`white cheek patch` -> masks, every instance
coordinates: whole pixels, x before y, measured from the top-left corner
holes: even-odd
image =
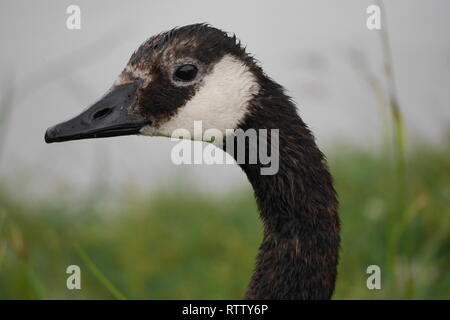
[[[212,129],[217,129],[224,134],[226,134],[226,129],[235,129],[246,114],[249,101],[259,92],[259,86],[253,74],[243,62],[230,55],[226,55],[214,66],[212,71],[204,77],[202,86],[198,90],[194,96],[183,106],[179,108],[177,114],[166,122],[162,124],[157,128],[149,126],[141,129],[141,133],[147,135],[156,135],[171,136],[174,131],[178,129],[186,129],[194,138],[194,121],[202,121],[202,126],[203,130]]]

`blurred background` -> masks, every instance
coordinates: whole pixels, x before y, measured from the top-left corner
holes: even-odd
[[[298,105],[299,113],[315,134],[319,145],[328,158],[340,199],[343,241],[335,299],[392,299],[397,298],[450,299],[450,108],[449,101],[450,77],[449,2],[445,0],[385,0],[381,31],[367,30],[367,6],[380,2],[360,0],[246,1],[20,1],[3,0],[0,8],[0,299],[104,299],[115,298],[164,299],[241,298],[250,277],[261,236],[261,226],[250,186],[238,165],[173,165],[170,159],[170,150],[177,143],[163,138],[125,137],[45,145],[43,138],[46,127],[71,117],[103,95],[124,67],[133,51],[146,39],[156,33],[186,24],[206,22],[237,35],[269,75],[285,87]],[[82,290],[66,289],[66,267],[73,263],[82,268]],[[373,264],[380,265],[382,273],[382,290],[368,290],[366,268]],[[71,3],[81,7],[81,30],[68,30],[66,9]]]

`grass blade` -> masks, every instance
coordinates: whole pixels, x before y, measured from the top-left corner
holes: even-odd
[[[92,260],[80,246],[76,243],[73,243],[74,247],[80,257],[90,270],[93,274],[114,297],[118,300],[127,300],[124,294],[119,291],[113,284],[97,267]]]

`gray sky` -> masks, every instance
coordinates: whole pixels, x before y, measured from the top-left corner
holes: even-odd
[[[107,90],[139,44],[152,35],[173,27],[198,22],[208,22],[215,26],[235,33],[260,62],[266,72],[285,87],[298,104],[300,114],[313,130],[321,147],[331,151],[336,141],[345,141],[374,150],[382,135],[383,119],[377,100],[361,69],[354,66],[354,53],[363,60],[367,70],[383,81],[381,48],[378,33],[366,29],[366,8],[375,1],[353,0],[254,1],[34,1],[2,0],[0,4],[1,41],[0,64],[0,98],[8,88],[14,87],[13,107],[0,164],[0,178],[24,179],[27,190],[34,192],[46,190],[57,181],[67,181],[80,191],[97,180],[109,187],[132,185],[154,188],[171,184],[176,177],[183,176],[184,184],[203,189],[220,191],[244,183],[246,179],[236,165],[174,166],[170,160],[170,149],[175,143],[163,138],[129,137],[46,145],[42,137],[47,127],[72,116],[93,102]],[[389,0],[386,6],[399,99],[406,119],[410,141],[422,139],[430,143],[443,143],[449,134],[450,112],[449,100],[450,80],[450,2],[445,0]],[[71,31],[66,28],[66,9],[71,3],[81,6],[81,30]]]

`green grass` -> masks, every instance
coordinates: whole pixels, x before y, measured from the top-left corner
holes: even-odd
[[[96,202],[92,196],[80,205],[57,195],[45,202],[12,195],[20,190],[11,190],[4,187],[0,191],[0,299],[57,299],[107,299],[111,298],[146,299],[202,299],[241,298],[249,281],[261,235],[261,225],[249,185],[236,193],[213,198],[183,190],[176,193],[161,193],[150,196],[135,195],[130,190],[117,206],[110,203],[107,196]],[[343,241],[335,299],[378,299],[385,298],[450,299],[450,150],[420,148],[405,157],[406,173],[402,195],[405,204],[399,205],[399,194],[395,163],[385,154],[376,154],[342,148],[329,159],[339,195]],[[70,291],[66,287],[66,267],[73,264],[80,265],[82,272],[82,289]],[[380,265],[382,274],[382,290],[367,290],[366,285],[366,267],[373,264]]]

